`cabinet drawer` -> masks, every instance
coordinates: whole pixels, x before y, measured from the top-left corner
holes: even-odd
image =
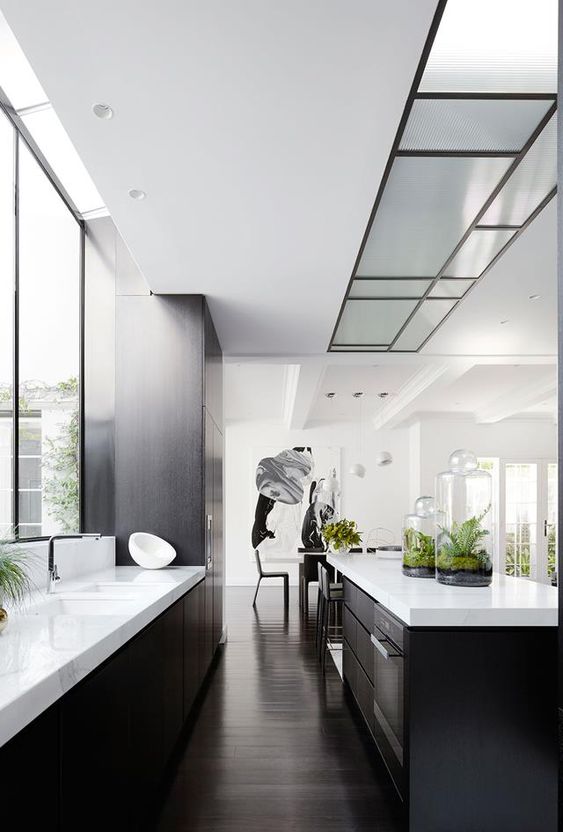
[[[344,642],[343,668],[344,676],[352,692],[364,719],[373,735],[375,726],[374,709],[374,691],[373,686],[361,666],[357,658],[348,644]]]
[[[372,685],[374,684],[374,671],[375,657],[373,645],[371,641],[370,634],[362,625],[358,623],[356,633],[356,655],[361,665]]]
[[[354,654],[348,642],[344,638],[343,643],[343,676],[353,693],[355,693],[356,687],[357,665]]]
[[[344,638],[348,643],[351,649],[355,652],[357,652],[357,620],[349,608],[345,604],[342,611],[343,621],[343,634]]]
[[[354,612],[356,608],[356,603],[358,588],[346,578],[343,578],[343,589],[344,601],[347,606]]]

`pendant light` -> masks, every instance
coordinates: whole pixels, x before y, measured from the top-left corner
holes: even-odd
[[[359,404],[359,457],[361,460],[362,454],[362,402],[363,392],[353,393],[353,397],[358,400]],[[351,465],[348,473],[359,478],[364,478],[366,471],[365,466],[360,462],[356,462]]]
[[[341,491],[341,487],[336,475],[336,469],[332,468],[328,477],[323,481],[322,490],[335,497],[339,496]],[[330,392],[325,394],[326,398],[331,402],[336,398],[336,393]]]

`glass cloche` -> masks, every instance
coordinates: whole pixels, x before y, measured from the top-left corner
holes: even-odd
[[[403,543],[403,573],[409,577],[428,578],[435,578],[435,551],[434,528],[434,501],[432,497],[422,496],[415,501],[415,513],[405,515],[403,523],[402,539]]]
[[[492,580],[493,562],[492,503],[492,478],[489,472],[479,469],[476,455],[470,451],[461,449],[453,452],[449,459],[449,469],[436,477],[436,504],[435,523],[436,545],[436,578],[441,583],[449,585],[482,587],[490,584]]]

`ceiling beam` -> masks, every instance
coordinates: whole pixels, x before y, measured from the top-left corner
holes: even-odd
[[[290,365],[296,367],[297,371],[286,375],[286,391],[284,399],[284,423],[289,430],[304,430],[307,426],[310,413],[319,393],[326,368],[324,364],[316,363],[312,364]]]
[[[424,366],[412,377],[405,384],[393,398],[389,400],[381,410],[375,416],[372,423],[374,429],[393,428],[405,421],[417,411],[417,399],[431,388],[442,389],[449,386],[462,376],[476,363],[467,361],[452,364],[441,362]]]
[[[510,392],[495,400],[491,404],[476,413],[476,422],[487,424],[498,422],[515,414],[520,413],[554,395],[557,389],[557,382],[555,376],[541,379],[534,384],[517,385]]]

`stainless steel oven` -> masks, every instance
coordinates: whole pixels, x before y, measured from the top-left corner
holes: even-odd
[[[375,738],[390,771],[400,789],[402,779],[404,728],[404,632],[403,625],[383,609],[376,606],[374,628],[370,638],[374,649],[374,700]]]

